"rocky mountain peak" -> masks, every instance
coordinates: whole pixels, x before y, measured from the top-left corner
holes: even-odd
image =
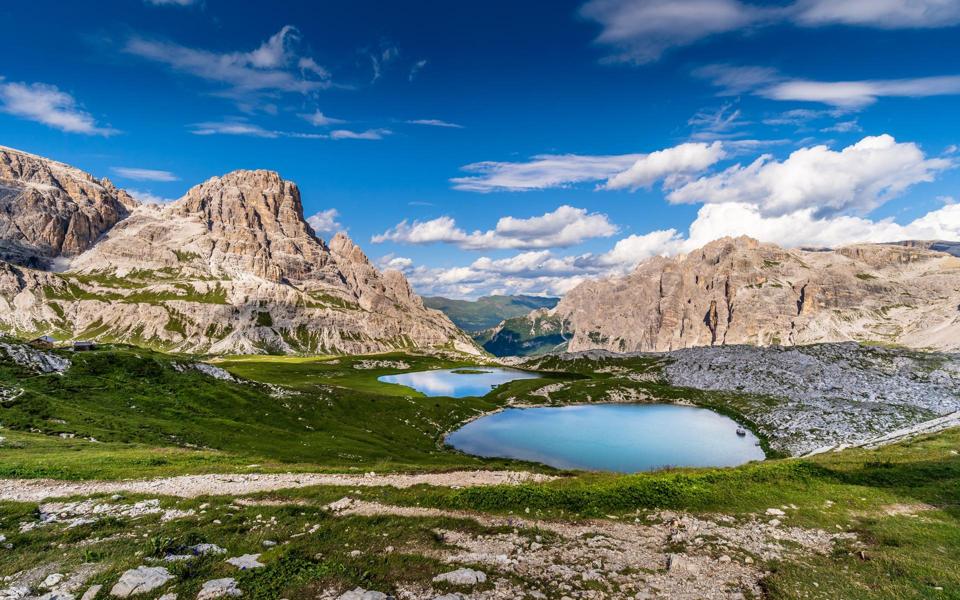
[[[202,244],[202,254],[229,273],[248,272],[272,281],[308,279],[313,272],[324,267],[330,259],[326,246],[315,236],[304,218],[300,192],[294,183],[282,179],[278,173],[265,170],[239,170],[209,180],[192,188],[180,199],[165,209],[172,215],[196,219],[207,228],[208,236]]]
[[[341,231],[335,234],[330,241],[329,246],[332,252],[343,260],[358,263],[370,265],[370,260],[362,250],[346,233]]]

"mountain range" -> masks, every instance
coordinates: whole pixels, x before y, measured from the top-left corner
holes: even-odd
[[[472,353],[480,352],[472,341],[441,312],[426,308],[399,271],[378,271],[359,247],[341,232],[326,243],[306,224],[298,187],[271,171],[235,171],[193,187],[181,199],[165,205],[142,204],[105,178],[98,179],[74,167],[9,148],[0,147],[0,330],[23,337],[46,334],[62,339],[92,339],[140,344],[171,351],[207,353],[253,353],[274,352],[357,353],[416,348],[446,348]]]
[[[910,241],[891,244],[860,244],[831,249],[786,249],[746,237],[720,239],[684,256],[648,258],[627,276],[583,282],[560,299],[531,296],[490,296],[472,302],[442,298],[419,298],[400,271],[379,271],[356,244],[340,232],[326,243],[306,223],[298,187],[271,170],[235,171],[194,186],[179,200],[166,204],[142,204],[105,178],[98,179],[72,166],[0,146],[0,331],[16,335],[127,342],[172,351],[202,353],[360,353],[407,349],[450,349],[476,354],[482,348],[495,355],[525,355],[557,350],[666,351],[695,346],[746,344],[765,346],[855,341],[944,350],[960,349],[960,244],[947,241]]]

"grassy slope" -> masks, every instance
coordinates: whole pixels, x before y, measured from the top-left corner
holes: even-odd
[[[25,394],[0,408],[0,422],[5,428],[48,435],[10,434],[11,444],[0,446],[0,476],[72,478],[114,478],[190,470],[217,471],[257,462],[267,469],[353,470],[440,469],[502,466],[505,461],[489,461],[441,449],[442,434],[477,414],[496,409],[499,401],[488,398],[428,398],[405,387],[376,381],[380,375],[398,372],[395,368],[355,369],[352,364],[366,360],[405,361],[412,369],[464,367],[468,364],[431,358],[385,354],[372,357],[301,359],[227,359],[218,363],[238,376],[270,384],[283,384],[288,391],[282,395],[264,384],[223,382],[190,369],[178,373],[173,363],[184,365],[192,361],[141,349],[121,348],[71,355],[74,364],[65,375],[32,375],[9,362],[0,361],[0,386],[25,388]],[[49,435],[72,434],[76,438],[52,444]],[[149,446],[165,448],[148,460]],[[98,455],[102,460],[84,460]]]
[[[548,298],[533,296],[520,295],[516,296],[493,296],[481,297],[474,301],[459,300],[440,297],[423,297],[424,303],[427,307],[442,311],[459,327],[465,331],[476,332],[493,327],[506,319],[523,316],[538,308],[551,308],[559,302],[559,298]]]
[[[543,383],[518,381],[482,399],[425,398],[375,379],[391,369],[359,370],[352,367],[359,360],[404,360],[414,368],[467,366],[428,358],[390,355],[335,359],[228,359],[219,364],[237,375],[294,388],[301,395],[275,399],[264,386],[225,383],[191,371],[179,374],[170,365],[175,358],[141,350],[123,349],[75,355],[75,366],[64,376],[29,376],[7,363],[0,363],[0,385],[22,385],[28,392],[0,411],[6,440],[0,448],[0,475],[75,478],[145,476],[176,473],[244,470],[252,462],[264,470],[490,467],[516,463],[479,460],[439,448],[439,433],[478,411],[491,410]],[[363,496],[393,503],[451,508],[562,519],[626,514],[660,508],[742,515],[793,503],[799,507],[788,516],[790,525],[854,531],[865,544],[863,559],[854,547],[841,547],[835,554],[794,563],[772,563],[767,581],[771,598],[960,598],[960,572],[955,567],[960,550],[960,431],[956,430],[875,451],[851,450],[800,460],[776,460],[730,469],[677,470],[630,476],[584,474],[548,484],[470,489],[372,489]],[[383,554],[378,546],[411,544],[426,550],[439,542],[428,533],[432,527],[477,528],[472,522],[443,523],[437,519],[361,518],[329,519],[316,507],[351,492],[338,488],[316,488],[269,494],[273,497],[306,500],[306,507],[261,507],[227,510],[223,499],[196,521],[163,524],[151,517],[136,522],[136,538],[122,538],[94,549],[58,544],[129,530],[127,523],[107,520],[69,530],[51,529],[10,537],[19,522],[33,518],[34,504],[0,503],[0,526],[20,551],[0,555],[0,576],[45,560],[108,562],[111,568],[97,579],[114,582],[119,571],[140,563],[134,552],[153,554],[188,543],[211,540],[236,552],[260,552],[259,542],[270,534],[285,538],[308,523],[321,525],[320,534],[268,551],[270,569],[240,581],[251,597],[309,597],[321,583],[387,588],[398,582],[422,581],[441,569],[425,555]],[[649,358],[629,361],[542,363],[543,370],[566,369],[567,390],[553,396],[556,402],[600,400],[607,389],[624,383],[597,371],[616,367],[653,375],[659,366]],[[733,395],[720,395],[666,387],[654,382],[631,382],[640,389],[666,399],[693,400],[735,413],[738,402],[767,401]],[[181,574],[179,590],[191,598],[202,580],[229,575],[221,562],[201,561]],[[279,518],[281,531],[266,532],[253,525],[257,513]],[[47,435],[68,432],[100,438],[102,444]],[[916,516],[886,514],[896,505],[907,505]],[[199,505],[199,501],[179,501],[181,509]],[[351,548],[364,548],[363,556],[350,556]],[[212,449],[189,449],[184,442]]]

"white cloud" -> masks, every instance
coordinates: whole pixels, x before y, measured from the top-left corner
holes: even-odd
[[[756,27],[785,23],[807,27],[833,25],[861,26],[885,29],[949,27],[960,23],[960,4],[955,0],[798,0],[792,4],[768,6],[732,0],[588,0],[580,10],[581,16],[600,25],[602,29],[595,41],[613,48],[614,53],[606,60],[639,64],[649,63],[660,59],[668,49],[690,45],[709,37],[726,33],[747,31]]]
[[[53,85],[38,83],[10,82],[6,84],[0,76],[0,111],[70,133],[108,136],[119,132],[115,129],[99,126],[93,116],[81,109],[77,102],[72,96]]]
[[[536,155],[526,162],[504,162],[486,161],[465,165],[462,170],[478,175],[450,179],[454,189],[478,192],[539,190],[566,186],[577,183],[605,180],[628,168],[643,155],[636,154],[599,156],[567,155]]]
[[[318,212],[306,218],[306,220],[316,234],[329,234],[344,230],[344,226],[336,220],[339,215],[338,209],[326,209]]]
[[[300,114],[299,116],[311,124],[318,127],[324,127],[346,123],[347,121],[341,119],[330,117],[318,110],[313,113],[305,114]]]
[[[129,188],[125,190],[135,199],[142,204],[165,204],[176,201],[176,199],[163,197],[159,195],[155,194],[148,190],[130,189]]]
[[[346,130],[334,130],[329,135],[330,138],[336,140],[380,140],[387,136],[392,134],[392,131],[388,129],[369,129],[361,132]]]
[[[369,55],[373,72],[371,83],[375,82],[381,78],[385,69],[398,58],[400,53],[398,48],[394,46],[388,46],[378,53],[372,53]]]
[[[304,139],[327,139],[332,136],[324,134],[293,132],[266,129],[258,125],[242,119],[231,119],[217,122],[204,122],[191,125],[191,133],[195,135],[207,136],[212,135],[231,135],[274,139],[282,137]]]
[[[428,60],[422,59],[415,62],[411,67],[408,77],[408,81],[412,82],[423,68],[428,64]]]
[[[504,162],[486,161],[466,165],[461,169],[476,175],[451,179],[453,189],[485,193],[497,191],[527,191],[563,187],[586,182],[602,182],[597,189],[615,190],[648,187],[660,180],[671,185],[710,166],[726,156],[723,143],[692,142],[646,154],[604,155],[537,155],[525,162]]]
[[[401,271],[406,271],[410,269],[414,266],[414,261],[410,258],[398,256],[394,254],[389,254],[382,257],[377,261],[380,268],[385,270],[389,269]]]
[[[705,79],[718,88],[721,96],[748,93],[773,100],[815,102],[833,106],[835,111],[852,111],[871,104],[883,97],[909,97],[914,98],[960,94],[960,76],[954,75],[883,80],[823,81],[806,80],[788,77],[771,68],[722,64],[713,64],[692,71],[695,76]],[[810,116],[820,116],[817,111],[810,111]]]
[[[743,3],[736,0],[689,0],[682,2],[671,0],[590,0],[580,10],[581,16],[601,24],[602,30],[595,41],[616,48],[616,54],[609,58],[614,61],[641,64],[657,61],[668,48],[688,45],[709,36],[741,29],[769,18],[775,11]]]
[[[821,128],[820,132],[836,132],[840,133],[855,132],[863,131],[856,118],[851,120],[843,121],[839,121],[830,126]]]
[[[611,177],[604,186],[608,190],[626,189],[635,190],[642,187],[648,187],[665,178],[670,186],[677,177],[700,172],[723,159],[726,155],[721,142],[705,143],[682,143],[675,147],[651,153],[640,158],[628,169]]]
[[[416,119],[406,121],[406,123],[410,124],[448,128],[453,128],[462,129],[464,126],[454,123],[437,119]]]
[[[721,88],[717,95],[726,96],[735,96],[752,91],[776,81],[783,79],[776,69],[769,67],[735,65],[724,63],[718,63],[701,66],[693,70],[692,74],[696,77],[710,81],[712,85]]]
[[[172,42],[133,37],[128,40],[122,51],[165,65],[175,71],[228,86],[227,95],[240,97],[263,92],[279,92],[306,93],[332,86],[328,72],[317,64],[312,58],[299,55],[296,49],[301,35],[296,28],[288,25],[252,51],[221,53],[187,47]]]
[[[954,0],[801,0],[795,6],[794,20],[801,25],[812,26],[835,24],[866,26],[883,29],[912,28],[931,28],[951,26],[960,23],[960,2]]]
[[[881,97],[924,97],[960,94],[960,76],[937,76],[920,78],[889,80],[873,80],[826,82],[803,80],[791,80],[778,83],[757,90],[757,94],[772,100],[817,102],[845,108],[858,108],[874,103]]]
[[[196,135],[230,135],[247,136],[269,138],[275,138],[280,137],[280,133],[275,131],[267,130],[260,126],[243,121],[223,121],[221,122],[204,122],[195,124],[190,132]]]
[[[675,203],[713,203],[736,202],[755,205],[766,215],[781,215],[807,208],[813,209],[818,216],[853,211],[866,213],[917,183],[931,181],[937,172],[954,166],[953,161],[942,158],[927,158],[915,143],[899,143],[889,135],[868,137],[837,152],[823,145],[795,150],[785,161],[777,161],[769,155],[762,156],[748,166],[737,164],[719,173],[687,183],[668,194],[668,201]]]
[[[145,0],[146,3],[157,6],[187,6],[192,5],[198,3],[199,0]]]
[[[118,175],[126,179],[140,181],[147,181],[170,182],[180,180],[177,176],[169,171],[129,167],[113,167],[112,171]]]
[[[602,213],[589,213],[584,209],[564,205],[549,213],[525,219],[508,216],[499,219],[494,229],[469,233],[458,227],[454,219],[446,216],[427,221],[415,221],[411,224],[404,220],[391,229],[372,238],[373,243],[394,242],[412,244],[446,243],[470,250],[505,249],[525,249],[567,247],[575,245],[591,238],[613,236],[619,229]]]
[[[690,251],[720,237],[746,235],[787,247],[809,246],[816,247],[832,247],[859,242],[888,242],[912,239],[960,239],[960,205],[946,205],[904,225],[897,224],[891,218],[877,221],[855,216],[817,217],[813,209],[804,209],[778,216],[766,216],[755,206],[742,203],[707,205],[701,208],[696,219],[690,226],[689,236],[683,245],[684,251]]]

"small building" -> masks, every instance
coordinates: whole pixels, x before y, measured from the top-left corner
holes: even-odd
[[[28,341],[31,346],[42,348],[53,348],[58,340],[48,335],[44,335]]]
[[[73,349],[75,352],[84,351],[90,351],[96,349],[96,343],[92,341],[75,341],[73,344]]]

